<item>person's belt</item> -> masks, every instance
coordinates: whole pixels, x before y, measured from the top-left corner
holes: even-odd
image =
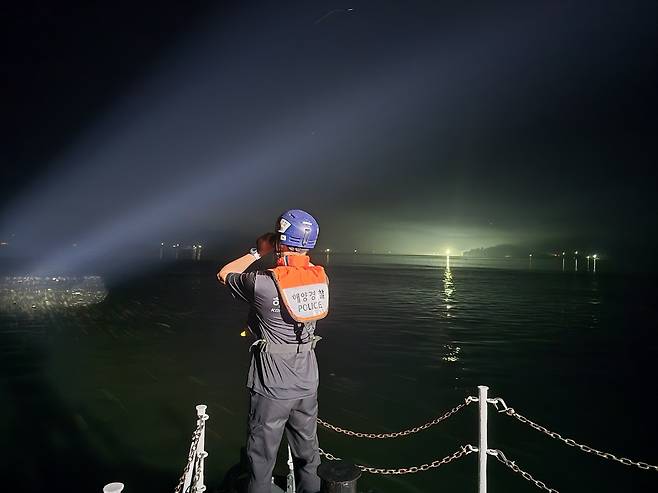
[[[273,343],[264,339],[257,340],[251,345],[250,350],[257,350],[261,352],[266,352],[272,354],[291,354],[308,352],[314,349],[318,341],[323,338],[319,336],[312,336],[311,341],[306,343],[294,344],[285,344]]]

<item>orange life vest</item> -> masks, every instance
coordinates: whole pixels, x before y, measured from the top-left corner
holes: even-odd
[[[309,256],[304,255],[285,255],[278,260],[276,268],[270,269],[279,294],[280,299],[284,304],[292,318],[298,322],[307,322],[322,319],[328,314],[329,304],[329,298],[328,279],[323,267],[311,265]]]

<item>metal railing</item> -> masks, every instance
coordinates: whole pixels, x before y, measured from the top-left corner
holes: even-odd
[[[489,448],[487,431],[489,404],[493,405],[497,412],[511,417],[552,438],[584,452],[625,465],[658,472],[658,466],[618,456],[575,441],[534,422],[507,405],[502,398],[488,398],[488,386],[478,386],[478,396],[469,396],[461,403],[432,420],[416,427],[390,433],[373,433],[359,432],[336,426],[319,418],[317,420],[318,424],[325,428],[354,438],[373,439],[392,439],[408,436],[430,428],[446,420],[471,404],[477,402],[479,411],[479,430],[478,447],[468,444],[462,445],[450,455],[420,465],[396,468],[385,468],[359,464],[354,465],[363,472],[384,475],[398,475],[411,474],[434,469],[476,452],[478,453],[478,493],[487,493],[487,460],[489,455],[540,489],[552,493],[560,493],[555,489],[550,487],[527,472],[506,456],[501,450]],[[205,423],[208,418],[205,405],[197,405],[197,426],[193,434],[187,461],[178,484],[175,489],[174,493],[203,493],[206,489],[204,482],[204,461],[208,454],[205,450]],[[292,456],[288,447],[288,462],[289,470],[286,493],[294,493],[295,489]],[[110,483],[103,488],[103,493],[121,493],[124,487],[123,483]],[[337,461],[342,459],[320,448],[320,455],[329,461]]]
[[[209,455],[205,450],[205,422],[210,418],[206,413],[207,405],[196,405],[197,417],[197,424],[193,434],[187,460],[178,483],[174,491],[176,493],[203,493],[206,489],[204,482],[204,470],[205,458]],[[116,482],[105,485],[103,489],[103,493],[122,493],[124,488],[124,484]]]
[[[374,467],[356,464],[361,471],[373,474],[404,474],[415,473],[435,468],[475,452],[478,452],[478,493],[487,493],[487,456],[492,456],[507,467],[540,489],[554,493],[560,493],[555,489],[550,487],[519,467],[513,460],[508,459],[501,450],[488,448],[488,405],[492,404],[498,413],[510,416],[538,431],[582,451],[629,466],[634,466],[644,470],[658,471],[658,466],[617,456],[608,452],[603,452],[585,444],[581,444],[570,438],[565,438],[561,435],[538,424],[509,407],[502,398],[488,398],[488,386],[478,386],[478,397],[470,396],[462,403],[433,420],[420,426],[398,432],[380,434],[360,432],[345,429],[331,424],[318,418],[318,423],[322,426],[333,431],[357,438],[376,439],[396,438],[409,435],[424,430],[441,422],[453,415],[473,402],[477,402],[479,409],[479,438],[477,447],[469,444],[460,446],[458,450],[449,456],[418,466],[404,467],[395,469]],[[337,456],[320,449],[320,454],[328,460],[339,460]]]

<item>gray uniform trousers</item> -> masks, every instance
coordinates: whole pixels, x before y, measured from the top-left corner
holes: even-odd
[[[317,417],[318,411],[317,394],[299,399],[272,399],[250,391],[250,406],[248,426],[248,436],[246,449],[250,467],[250,477],[248,493],[271,493],[271,478],[284,428],[296,467],[297,485],[297,493],[318,493],[320,489],[320,480],[317,474],[317,468],[320,463],[319,448],[317,436]]]

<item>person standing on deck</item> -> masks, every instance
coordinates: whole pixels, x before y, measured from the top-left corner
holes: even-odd
[[[250,396],[250,405],[248,423],[247,454],[250,467],[249,493],[270,493],[272,473],[284,429],[296,464],[298,493],[317,493],[320,489],[320,480],[316,474],[320,460],[317,433],[317,394],[319,375],[314,349],[319,337],[315,336],[315,321],[327,315],[329,302],[328,279],[322,267],[312,265],[307,254],[316,244],[319,233],[318,222],[305,211],[294,209],[284,213],[277,220],[275,241],[276,265],[273,269],[244,272],[260,257],[255,247],[250,253],[227,264],[218,273],[219,281],[228,287],[234,296],[250,304],[249,330],[259,338],[251,345],[251,361],[247,380]]]

